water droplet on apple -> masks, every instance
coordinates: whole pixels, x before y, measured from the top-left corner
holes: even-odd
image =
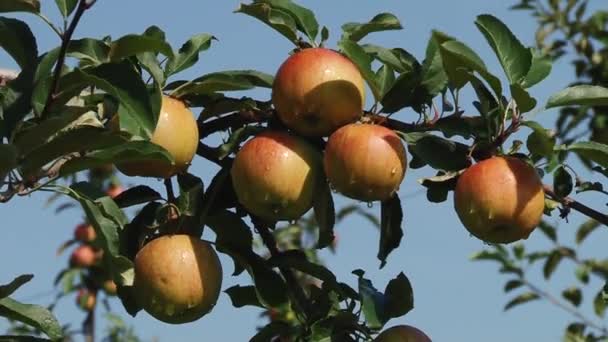
[[[396,173],[396,168],[392,168],[394,169],[391,169],[391,175],[395,175]]]

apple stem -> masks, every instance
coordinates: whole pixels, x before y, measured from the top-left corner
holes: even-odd
[[[164,180],[164,184],[166,189],[167,197],[167,201],[172,204],[175,203],[176,199],[175,197],[172,183],[171,178],[167,178]]]
[[[581,203],[570,197],[561,197],[557,195],[554,191],[553,187],[547,184],[544,184],[543,187],[545,194],[550,198],[559,202],[564,206],[575,210],[607,226],[608,226],[608,215],[604,214]]]

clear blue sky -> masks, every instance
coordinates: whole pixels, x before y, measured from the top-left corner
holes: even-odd
[[[377,258],[378,232],[362,220],[351,218],[336,227],[341,239],[337,255],[324,258],[340,280],[355,286],[357,281],[350,271],[362,267],[382,290],[389,279],[403,270],[413,283],[415,296],[415,309],[405,317],[390,321],[389,325],[408,323],[423,329],[436,341],[558,341],[570,317],[543,301],[519,307],[505,313],[502,308],[508,299],[501,290],[506,278],[498,274],[495,265],[488,263],[473,263],[467,259],[472,253],[485,248],[484,244],[469,235],[460,224],[452,208],[452,198],[441,204],[428,203],[416,179],[433,174],[431,169],[409,170],[400,191],[405,211],[405,236],[400,248],[391,255],[387,266],[379,271]],[[199,64],[180,76],[191,78],[213,71],[228,69],[256,69],[273,74],[292,47],[288,41],[259,22],[244,15],[231,13],[239,3],[235,1],[120,1],[100,0],[84,18],[74,38],[112,35],[115,39],[124,34],[141,32],[151,25],[157,25],[166,31],[169,41],[177,48],[191,35],[204,32],[213,34],[219,39],[201,58]],[[335,47],[342,22],[366,21],[379,12],[388,11],[398,15],[406,29],[400,31],[373,34],[365,40],[389,47],[403,47],[421,60],[431,29],[438,29],[461,39],[477,51],[495,74],[502,75],[498,63],[473,23],[477,14],[491,13],[502,19],[526,45],[532,45],[535,23],[528,13],[508,11],[513,1],[468,0],[464,1],[435,0],[415,1],[303,1],[302,4],[314,10],[320,23],[329,27],[331,34],[329,47]],[[34,273],[35,279],[16,293],[16,298],[47,305],[52,299],[51,288],[54,277],[67,263],[67,254],[56,258],[55,251],[59,244],[69,238],[75,225],[81,221],[81,210],[69,210],[59,215],[44,206],[48,194],[36,193],[26,198],[16,198],[0,207],[0,216],[3,220],[0,244],[0,283],[5,283],[21,273]],[[194,323],[180,326],[162,324],[143,312],[131,319],[116,300],[111,306],[147,340],[157,337],[162,341],[247,341],[260,323],[258,309],[233,309],[227,295],[222,294],[214,312]],[[567,59],[556,65],[549,79],[531,90],[540,101],[568,84],[573,74]],[[558,294],[566,286],[575,284],[571,264],[559,269],[551,284],[537,278],[538,284]],[[40,50],[44,51],[58,45],[57,38],[33,17],[24,15],[37,35]],[[85,315],[73,306],[73,297],[56,311],[60,321],[78,325]],[[605,232],[596,232],[585,248],[586,255],[601,255],[606,242]],[[221,255],[225,271],[224,289],[236,284],[250,283],[247,276],[231,277],[232,261]],[[568,223],[560,223],[561,237],[571,242],[573,231],[583,218],[573,212]],[[209,181],[216,168],[198,159],[190,170]],[[541,233],[536,231],[526,243],[527,249],[545,248],[548,244]],[[551,126],[557,114],[553,111],[538,113],[537,119]],[[582,200],[599,208],[605,207],[598,197],[583,195]],[[43,1],[45,12],[57,20],[53,1]],[[0,51],[0,67],[15,67],[7,55]],[[126,183],[146,183],[161,189],[161,182],[133,179]],[[417,117],[410,111],[405,111],[397,117],[410,122]],[[462,103],[467,112],[474,113],[469,96]],[[338,208],[351,202],[342,198],[337,198]],[[249,93],[260,98],[268,98],[268,92]],[[602,285],[595,281],[590,287],[596,289]],[[0,332],[7,325],[0,319]],[[585,307],[589,308],[589,298],[585,298]],[[379,211],[377,204],[372,210]]]

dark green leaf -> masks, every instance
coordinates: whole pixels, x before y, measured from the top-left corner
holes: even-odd
[[[504,289],[505,292],[509,292],[524,285],[522,281],[518,279],[513,279],[511,280],[510,280],[505,284]]]
[[[122,208],[145,203],[157,200],[162,199],[162,197],[158,192],[147,186],[143,185],[137,185],[139,186],[132,187],[120,193],[117,197],[113,198],[117,205]]]
[[[511,84],[510,87],[511,95],[515,101],[520,112],[523,113],[529,112],[531,110],[536,106],[537,102],[526,90],[524,90],[522,86],[518,84]]]
[[[110,46],[109,57],[110,61],[119,61],[124,58],[137,55],[138,54],[146,52],[159,52],[170,58],[173,57],[173,52],[171,46],[163,39],[155,38],[150,36],[131,34],[122,37],[117,40],[112,42]]]
[[[500,262],[502,264],[508,263],[507,262],[506,256],[496,251],[491,251],[485,250],[473,254],[470,258],[472,261],[488,260]]]
[[[580,289],[576,287],[573,287],[566,289],[562,292],[562,296],[569,302],[573,305],[577,307],[579,306],[582,300],[582,293]]]
[[[569,173],[564,166],[560,166],[554,171],[553,178],[553,185],[555,193],[560,197],[565,197],[569,195],[572,191],[574,186],[572,177]]]
[[[591,270],[589,266],[584,264],[580,264],[575,270],[575,275],[578,280],[587,285],[590,279],[589,275]]]
[[[203,182],[200,178],[188,173],[182,173],[177,176],[180,191],[180,195],[177,200],[178,206],[182,214],[194,217],[198,214],[202,204],[204,190],[204,186]]]
[[[381,13],[374,16],[368,23],[347,23],[342,25],[343,34],[342,39],[348,39],[357,42],[370,33],[389,30],[399,30],[403,28],[398,18],[394,15],[390,13]]]
[[[591,141],[586,142],[576,142],[568,146],[558,147],[561,149],[574,152],[581,156],[590,160],[605,168],[608,167],[608,145],[603,144]]]
[[[529,88],[545,79],[550,73],[552,68],[552,65],[550,56],[542,55],[539,51],[535,50],[531,52],[532,56],[531,66],[527,74],[520,85],[524,88]]]
[[[385,315],[387,319],[400,317],[407,314],[409,312],[414,308],[414,299],[413,290],[410,281],[403,273],[399,273],[397,277],[389,281],[384,292],[385,298]]]
[[[521,124],[530,128],[534,130],[528,137],[526,143],[528,150],[533,154],[539,156],[543,156],[547,157],[552,155],[556,140],[555,134],[538,123],[533,121],[523,121]]]
[[[412,54],[400,48],[388,49],[377,45],[369,44],[365,44],[361,46],[365,52],[386,65],[390,67],[399,73],[409,72],[421,68],[420,64]]]
[[[437,203],[443,202],[447,199],[447,195],[449,191],[453,191],[455,189],[457,180],[460,173],[458,172],[447,172],[439,171],[436,176],[427,178],[419,179],[418,182],[427,188],[427,198],[430,202]]]
[[[382,98],[380,87],[376,79],[376,74],[372,71],[371,64],[373,60],[365,51],[362,47],[355,42],[350,40],[341,40],[338,44],[340,51],[348,57],[357,67],[366,81],[372,92],[375,100],[378,101]]]
[[[251,126],[247,125],[239,128],[237,130],[233,131],[228,140],[217,148],[217,157],[221,160],[227,157],[238,150],[241,144],[250,137],[262,132],[264,128],[257,126]]]
[[[386,65],[382,65],[376,73],[376,80],[377,80],[380,92],[384,96],[395,82],[395,76],[394,72],[391,67]]]
[[[278,8],[274,8],[269,4],[261,2],[257,2],[252,4],[241,4],[235,12],[245,14],[253,17],[268,25],[284,36],[295,44],[298,44],[297,29],[297,24],[293,17],[287,12]]]
[[[8,172],[17,167],[18,149],[14,145],[4,144],[0,144],[0,160],[2,160],[2,163],[0,163],[0,182],[2,182]]]
[[[265,342],[274,341],[276,337],[280,337],[281,336],[290,334],[291,328],[288,323],[279,321],[273,321],[268,324],[259,330],[248,342]]]
[[[551,96],[547,102],[546,109],[550,108],[564,106],[573,106],[577,105],[588,106],[608,106],[608,88],[591,85],[577,85],[565,89]]]
[[[49,310],[38,305],[24,304],[7,297],[7,298],[0,299],[0,316],[21,322],[40,330],[53,340],[58,340],[62,338],[63,334],[61,326],[57,320]]]
[[[0,17],[0,48],[4,49],[17,63],[23,71],[24,70],[33,69],[37,62],[38,51],[35,37],[26,23],[16,19]],[[0,5],[0,12],[2,12],[3,5]]]
[[[521,83],[531,69],[532,55],[529,49],[525,48],[510,30],[507,26],[494,16],[485,14],[477,17],[476,24],[478,28],[482,33],[494,51],[505,72],[510,84],[516,84]]]
[[[320,249],[331,245],[335,238],[334,231],[334,227],[336,219],[335,209],[330,187],[323,173],[316,182],[315,195],[313,198],[313,207],[315,220],[319,228],[317,246],[315,247]]]
[[[4,298],[9,296],[14,292],[20,287],[31,280],[34,276],[31,274],[23,274],[25,275],[21,275],[14,279],[8,284],[4,285],[0,285],[0,299]]]
[[[454,39],[438,31],[433,31],[433,34],[426,48],[426,56],[423,62],[421,72],[421,79],[420,83],[425,91],[425,95],[426,101],[429,101],[446,88],[448,81],[448,77],[444,68],[439,46],[444,42]]]
[[[541,222],[538,227],[544,234],[546,236],[555,243],[557,241],[557,237],[556,228],[545,221],[541,221]]]
[[[581,224],[578,228],[576,234],[576,243],[579,244],[583,242],[587,236],[597,228],[601,226],[601,224],[593,219],[588,219],[588,220]]]
[[[392,87],[386,91],[380,101],[382,105],[382,112],[387,113],[393,113],[409,106],[419,108],[421,103],[420,89],[421,75],[419,70],[412,70],[401,73],[393,83]]]
[[[89,65],[96,66],[109,61],[108,56],[110,52],[110,46],[107,42],[100,40],[88,38],[78,40],[74,40],[70,42],[67,53],[68,56],[79,59],[82,65]]]
[[[164,148],[148,141],[143,141],[130,141],[117,145],[87,153],[82,157],[70,160],[62,166],[60,171],[63,176],[84,170],[102,166],[109,163],[136,162],[150,161],[150,160],[163,162],[169,164],[173,163],[173,158]]]
[[[323,285],[335,290],[340,290],[335,275],[325,267],[319,264],[317,264],[309,260],[304,252],[299,250],[288,250],[272,257],[267,261],[271,266],[278,267],[285,267],[294,269],[312,276],[322,281]]]
[[[258,108],[258,103],[250,97],[235,98],[227,97],[222,94],[216,94],[211,94],[207,96],[202,96],[210,98],[203,104],[204,108],[199,117],[199,122],[203,122],[212,117],[227,113],[244,110],[250,110]]]
[[[181,97],[185,95],[200,94],[209,94],[220,91],[232,91],[247,90],[256,87],[272,88],[273,76],[253,70],[231,70],[229,71],[215,72],[195,79],[180,85],[172,91],[172,96]],[[171,84],[166,87],[171,87]]]
[[[561,261],[563,257],[563,255],[558,251],[560,250],[553,250],[547,259],[543,267],[543,274],[545,278],[545,279],[549,279]]]
[[[403,235],[402,225],[403,221],[403,213],[400,200],[398,194],[394,194],[390,199],[386,200],[381,203],[381,232],[379,244],[379,251],[377,256],[381,263],[381,268],[385,266],[388,255],[399,246]]]
[[[190,67],[198,61],[200,52],[207,50],[211,46],[211,41],[215,39],[212,35],[206,34],[198,34],[189,39],[186,43],[184,43],[177,53],[173,54],[168,60],[165,69],[166,78]]]
[[[510,309],[518,305],[526,303],[540,298],[538,295],[532,292],[527,292],[525,293],[520,295],[516,297],[505,305],[504,309],[505,311]]]
[[[401,135],[408,144],[409,149],[411,153],[435,169],[447,171],[459,171],[469,166],[470,162],[468,157],[469,153],[467,145],[449,140],[438,136],[426,133],[408,133]]]
[[[229,295],[231,302],[234,307],[239,308],[245,306],[249,306],[264,307],[259,301],[254,286],[245,286],[235,285],[225,290],[224,292]]]
[[[386,304],[384,295],[375,288],[371,281],[363,277],[363,271],[359,272],[353,271],[353,273],[359,276],[358,282],[359,294],[361,298],[361,306],[368,327],[372,329],[379,329],[386,323],[386,319],[384,315],[385,305]]]
[[[0,2],[0,13],[7,12],[22,12],[39,13],[41,8],[39,0],[4,0]]]
[[[55,1],[60,12],[63,17],[66,18],[70,16],[70,15],[76,7],[77,3],[78,5],[78,0],[55,0]]]
[[[289,0],[256,0],[255,3],[268,3],[275,9],[279,9],[290,15],[294,19],[297,29],[305,34],[309,38],[310,42],[314,42],[318,34],[318,28],[319,26],[315,17],[314,12],[295,3]]]
[[[593,304],[596,315],[603,318],[605,314],[607,303],[604,297],[604,293],[601,289],[594,297]]]

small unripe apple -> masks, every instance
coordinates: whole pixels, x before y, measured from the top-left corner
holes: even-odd
[[[433,342],[425,333],[418,329],[412,326],[406,325],[397,325],[399,326],[394,326],[384,331],[376,337],[375,342]]]
[[[75,228],[74,233],[74,239],[78,241],[85,242],[91,242],[95,240],[96,238],[96,234],[95,230],[92,225],[91,225],[87,223],[81,223]]]
[[[128,162],[117,164],[117,168],[123,173],[128,176],[156,177],[157,178],[169,178],[177,173],[185,171],[189,166],[196,152],[199,140],[198,126],[193,114],[187,106],[180,100],[163,95],[161,108],[157,123],[151,138],[151,142],[156,144],[167,150],[174,160],[174,164],[165,163],[160,161]],[[116,122],[110,124],[115,130],[118,122]]]
[[[74,250],[71,255],[70,260],[70,265],[73,267],[78,267],[85,268],[90,267],[94,265],[99,261],[101,256],[100,253],[95,251],[94,248],[88,245],[81,245]]]
[[[188,235],[167,235],[155,239],[144,246],[137,254],[135,258],[135,289],[136,299],[143,309],[158,320],[168,323],[177,324],[191,322],[200,318],[210,311],[215,305],[220,293],[222,280],[222,269],[218,256],[209,243]]]
[[[249,211],[258,216],[271,221],[282,220],[290,220],[299,218],[311,208],[316,183],[321,171],[321,160],[320,153],[311,145],[302,139],[286,132],[278,131],[266,131],[246,142],[236,156],[231,169],[231,176],[238,201]]]
[[[309,48],[300,51],[289,57],[279,68],[274,80],[272,95],[272,102],[281,121],[289,128],[304,136],[327,136],[339,127],[355,121],[361,116],[363,107],[365,103],[365,83],[358,69],[350,60],[339,53],[329,49],[321,48]]]
[[[108,295],[113,296],[117,294],[117,286],[115,282],[111,279],[107,279],[109,280],[105,280],[102,284],[102,287],[106,293]]]
[[[484,241],[491,243],[508,243],[527,238],[534,229],[540,223],[544,208],[544,195],[543,186],[539,176],[533,167],[520,159],[513,157],[503,157],[499,156],[484,160],[468,168],[458,179],[454,196],[455,209],[461,221],[467,230],[473,235]]]
[[[92,311],[94,308],[96,304],[96,293],[92,291],[90,291],[86,289],[80,289],[77,295],[76,300],[78,307],[85,311]]]
[[[340,193],[351,198],[368,202],[388,199],[397,191],[404,177],[406,169],[406,155],[405,148],[399,137],[391,130],[382,126],[370,124],[349,124],[339,129],[330,136],[325,149],[324,160],[325,172],[331,186]]]

